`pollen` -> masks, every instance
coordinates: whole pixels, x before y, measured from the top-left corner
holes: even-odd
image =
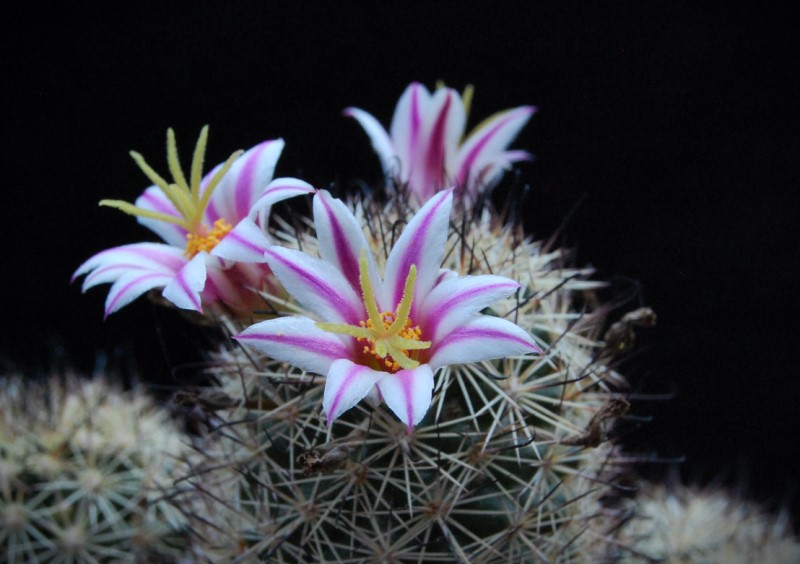
[[[399,347],[392,353],[395,354],[401,353],[404,358],[399,362],[393,358],[391,354],[386,354],[385,357],[380,355],[376,350],[376,343],[374,339],[370,337],[357,337],[359,343],[366,342],[362,349],[363,354],[373,356],[380,364],[391,372],[396,372],[408,364],[416,362],[410,355],[410,349],[404,349]],[[396,329],[395,335],[401,339],[409,341],[421,341],[422,330],[418,325],[414,326],[410,318],[407,318],[404,325]],[[381,314],[383,328],[376,333],[387,334],[397,320],[397,316],[394,312],[386,311]],[[366,319],[368,320],[359,322],[359,326],[369,330],[374,330],[373,324],[371,319]]]
[[[197,233],[186,233],[187,242],[186,249],[184,253],[186,257],[191,259],[201,251],[210,252],[234,227],[223,219],[218,219],[213,225],[212,230],[207,230],[204,225],[199,234]]]

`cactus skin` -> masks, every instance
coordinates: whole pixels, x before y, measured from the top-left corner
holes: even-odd
[[[74,377],[54,377],[43,386],[13,376],[0,379],[0,560],[7,562],[85,562],[168,561],[182,553],[188,541],[187,520],[167,495],[177,478],[189,472],[185,460],[191,450],[167,411],[156,407],[142,391],[123,392],[102,380],[81,381]]]
[[[199,522],[194,556],[210,560],[263,561],[418,562],[602,562],[624,515],[604,502],[622,489],[615,483],[629,463],[608,439],[615,420],[625,412],[624,379],[608,365],[615,355],[600,340],[604,309],[592,308],[599,283],[589,279],[592,270],[572,268],[565,253],[524,238],[517,228],[499,226],[497,218],[488,214],[452,222],[445,267],[462,274],[494,273],[512,278],[524,285],[518,295],[494,304],[490,313],[512,319],[530,332],[545,352],[541,357],[522,357],[447,367],[437,372],[432,409],[411,434],[386,408],[362,402],[327,428],[321,409],[324,378],[265,358],[255,358],[236,348],[221,350],[213,359],[210,371],[233,406],[215,411],[221,423],[207,437],[205,462],[188,481],[202,494],[198,513],[218,516],[212,527]],[[410,212],[397,197],[384,205],[355,203],[355,211],[380,262]],[[276,237],[287,245],[314,254],[316,239],[285,224]],[[264,296],[281,314],[302,312],[296,304]],[[574,309],[577,297],[586,305],[581,313]]]

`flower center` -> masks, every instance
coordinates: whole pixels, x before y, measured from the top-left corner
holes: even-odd
[[[155,185],[159,187],[175,208],[179,215],[154,211],[142,208],[121,200],[101,200],[100,205],[116,208],[128,214],[166,222],[178,225],[187,231],[187,239],[186,256],[191,258],[199,252],[211,250],[233,227],[224,220],[217,220],[211,230],[203,223],[204,214],[214,191],[230,168],[243,151],[235,151],[212,177],[201,194],[202,169],[208,134],[208,125],[201,130],[194,152],[188,182],[180,165],[174,131],[168,128],[167,137],[167,154],[168,166],[173,178],[173,183],[168,182],[153,170],[139,153],[131,151],[131,156],[143,172]]]
[[[365,343],[362,350],[363,354],[372,356],[382,363],[383,367],[390,372],[395,372],[401,369],[413,369],[420,365],[416,357],[416,351],[430,348],[432,342],[420,340],[422,332],[419,326],[414,326],[409,316],[413,300],[414,284],[416,276],[416,265],[411,265],[405,283],[402,298],[395,312],[379,313],[374,295],[374,291],[369,275],[366,249],[362,249],[359,265],[362,294],[368,318],[356,325],[319,322],[317,326],[329,332],[354,336],[359,343]]]
[[[366,355],[371,355],[383,364],[390,372],[395,372],[399,370],[410,361],[416,366],[420,363],[411,357],[412,346],[405,349],[400,347],[394,352],[381,357],[376,348],[376,342],[373,338],[367,337],[357,337],[357,341],[369,343],[363,347],[362,352]],[[396,336],[403,340],[403,343],[407,345],[407,341],[415,341],[420,342],[420,337],[422,332],[419,326],[412,326],[411,318],[407,318],[405,324],[397,331]],[[381,314],[383,326],[382,331],[386,335],[392,327],[396,320],[396,314],[392,312],[386,311]],[[374,330],[371,318],[365,321],[358,322],[360,327]],[[400,353],[400,360],[397,360],[391,355]],[[429,343],[424,349],[430,347]],[[378,335],[378,330],[373,333]]]
[[[234,227],[221,217],[213,225],[213,227],[209,232],[203,224],[201,231],[206,234],[190,233],[186,234],[187,242],[185,256],[190,259],[201,251],[210,252]]]

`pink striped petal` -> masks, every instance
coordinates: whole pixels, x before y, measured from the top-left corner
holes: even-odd
[[[454,89],[442,88],[435,92],[423,118],[423,125],[421,141],[417,146],[417,152],[412,158],[412,165],[409,177],[409,185],[413,193],[419,198],[420,202],[424,202],[436,192],[446,187],[451,180],[448,176],[449,164],[455,159],[460,141],[463,136],[466,119],[465,111],[460,96]]]
[[[255,224],[251,219],[245,218],[238,223],[211,251],[210,255],[236,262],[261,263],[266,262],[264,253],[271,244],[262,229]]]
[[[200,292],[205,288],[206,280],[206,267],[207,253],[201,252],[191,259],[174,277],[167,285],[162,293],[163,297],[182,309],[194,310],[202,313],[202,309]]]
[[[421,308],[424,317],[419,320],[426,332],[425,338],[437,342],[492,303],[513,293],[520,285],[511,279],[493,275],[479,275],[453,278],[448,278],[435,287],[425,300]]]
[[[356,364],[349,360],[342,358],[332,363],[326,377],[323,401],[323,408],[327,416],[328,426],[343,413],[350,409],[363,399],[368,396],[377,383],[390,376],[388,373],[376,371],[368,367]]]
[[[429,408],[432,400],[432,393],[434,382],[431,366],[424,364],[414,369],[408,370],[402,370],[396,373],[388,375],[378,382],[377,386],[386,404],[402,422],[406,424],[410,434],[415,425],[423,419]]]
[[[362,249],[369,249],[366,239],[361,228],[353,214],[341,200],[333,198],[326,190],[320,190],[315,196],[313,204],[314,220],[321,258],[338,269],[348,281],[357,295],[361,294],[359,259]],[[380,280],[372,254],[368,250],[367,254],[371,280],[375,281]]]
[[[484,315],[476,315],[467,324],[452,331],[439,341],[434,343],[431,350],[432,356],[429,363],[433,370],[446,365],[468,363],[530,353],[541,352],[527,332],[511,322],[500,318]]]
[[[431,101],[431,95],[425,86],[414,81],[406,89],[398,101],[393,117],[390,129],[391,139],[401,166],[401,180],[408,181],[412,159],[416,156],[422,132],[423,120]]]
[[[316,190],[311,185],[304,181],[294,178],[279,178],[271,181],[256,202],[252,206],[249,217],[254,220],[260,225],[266,227],[271,208],[274,204],[292,197],[309,194],[313,194]]]
[[[178,212],[172,203],[158,186],[151,186],[140,195],[135,202],[136,206],[144,209],[174,216],[178,219],[182,219],[182,215]],[[185,247],[186,243],[186,230],[178,225],[160,220],[153,219],[137,216],[137,221],[155,233],[165,241],[171,245],[179,247]]]
[[[383,296],[383,309],[393,311],[401,299],[406,279],[411,265],[416,265],[417,274],[412,312],[412,317],[417,317],[418,306],[430,292],[438,277],[446,243],[453,197],[452,190],[447,190],[436,194],[412,218],[393,247],[387,260]]]
[[[356,119],[367,134],[372,142],[372,146],[379,158],[384,171],[390,170],[394,165],[397,154],[393,143],[386,131],[372,115],[360,109],[352,107],[349,107],[344,110],[344,115]]]
[[[474,175],[488,164],[496,160],[516,137],[536,110],[532,106],[523,106],[517,108],[501,112],[484,121],[482,125],[471,133],[459,150],[454,168],[455,172],[455,184],[461,186],[471,180]],[[482,178],[485,183],[490,183],[494,179]]]
[[[126,245],[105,250],[92,256],[77,269],[72,278],[73,281],[81,275],[88,274],[82,286],[83,291],[99,284],[113,282],[126,274],[136,271],[145,271],[161,274],[173,275],[188,262],[181,250],[168,245],[156,243],[139,243]]]
[[[173,279],[172,275],[143,270],[131,271],[119,277],[111,287],[108,294],[105,304],[104,318],[106,318],[111,314],[128,304],[141,295],[151,289],[165,286]]]
[[[325,322],[356,324],[367,317],[362,300],[339,270],[321,259],[309,256],[301,252],[272,245],[266,252],[265,256],[272,271],[287,291],[302,305]]]
[[[233,225],[248,216],[254,204],[264,191],[272,178],[276,164],[285,144],[282,139],[265,141],[251,148],[238,158],[220,182],[211,198],[211,204],[206,214],[206,221],[210,224],[221,216]],[[213,175],[221,165],[218,165],[203,178],[202,186],[206,186]]]
[[[470,172],[468,182],[466,183],[465,198],[468,204],[475,201],[481,192],[491,189],[500,179],[503,173],[510,168],[512,163],[521,161],[532,160],[533,156],[529,153],[525,151],[516,150],[503,152],[492,160],[475,169]]]
[[[333,363],[339,359],[350,357],[353,353],[350,345],[346,344],[344,339],[334,334],[319,329],[313,320],[303,317],[282,317],[252,325],[233,338],[241,343],[253,348],[274,359],[289,363],[309,372],[323,375],[327,374]]]

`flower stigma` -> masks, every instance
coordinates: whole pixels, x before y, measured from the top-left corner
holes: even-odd
[[[199,252],[212,250],[233,227],[223,219],[217,220],[211,228],[203,223],[203,217],[212,195],[222,179],[243,151],[235,151],[212,177],[201,195],[202,169],[208,137],[208,126],[204,126],[197,141],[191,165],[189,182],[183,172],[178,155],[174,131],[170,128],[167,132],[167,163],[174,182],[169,183],[150,167],[139,152],[131,151],[131,156],[150,181],[158,186],[176,209],[180,216],[146,209],[121,200],[103,199],[98,205],[116,208],[128,214],[175,224],[186,230],[187,244],[185,254],[188,258],[192,258]]]
[[[359,343],[365,343],[362,350],[363,354],[372,356],[380,362],[381,368],[393,372],[403,369],[414,369],[421,363],[412,357],[414,351],[430,348],[432,342],[420,340],[422,332],[419,326],[414,326],[410,316],[416,276],[416,266],[412,264],[405,282],[402,297],[395,312],[388,311],[379,313],[375,299],[373,287],[369,275],[366,249],[362,249],[359,264],[359,272],[362,295],[368,317],[357,325],[319,322],[315,325],[328,332],[349,335],[356,338]]]

